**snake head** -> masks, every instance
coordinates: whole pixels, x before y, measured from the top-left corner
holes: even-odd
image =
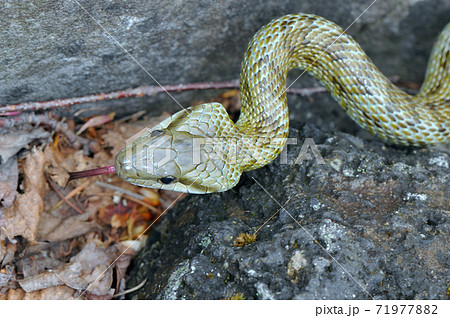
[[[118,153],[115,159],[116,173],[124,180],[139,186],[191,193],[210,193],[220,191],[225,191],[233,187],[239,180],[241,169],[229,162],[228,145],[227,139],[222,137],[220,132],[225,131],[229,133],[234,125],[221,104],[213,103],[191,107],[179,112],[152,128],[128,145]]]

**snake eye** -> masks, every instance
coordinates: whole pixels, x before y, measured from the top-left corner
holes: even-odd
[[[150,137],[156,137],[161,135],[165,133],[164,132],[163,130],[155,130],[151,132]]]
[[[172,183],[177,180],[177,178],[173,176],[167,176],[165,177],[159,178],[158,181],[159,182],[163,184],[166,184],[167,185]]]

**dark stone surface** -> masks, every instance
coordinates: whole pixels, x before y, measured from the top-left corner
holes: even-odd
[[[301,131],[291,130],[290,137],[299,139],[299,145],[288,147],[288,164],[281,164],[279,159],[265,167],[245,174],[237,187],[227,192],[209,195],[190,195],[169,212],[151,234],[147,245],[135,261],[128,287],[134,286],[147,277],[147,285],[129,297],[143,299],[221,299],[242,293],[246,299],[410,299],[445,299],[450,275],[450,257],[447,245],[450,233],[449,213],[450,199],[449,154],[437,150],[401,148],[386,146],[379,141],[368,141],[343,133],[326,134],[308,123]],[[301,145],[306,138],[313,138],[326,164],[318,164],[316,160],[307,160],[300,164],[291,164],[299,154]],[[286,206],[259,231],[257,241],[244,247],[233,247],[233,240],[241,233],[252,233],[280,208],[280,204]]]

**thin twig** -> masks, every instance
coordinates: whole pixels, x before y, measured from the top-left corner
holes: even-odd
[[[142,110],[127,116],[115,121],[116,123],[120,123],[125,122],[129,120],[135,121],[140,117],[145,114],[146,114],[146,111],[144,110]]]
[[[145,284],[147,280],[147,278],[145,278],[141,283],[134,287],[130,289],[118,293],[113,296],[114,298],[122,296],[135,291],[143,287]]]
[[[77,212],[80,214],[84,214],[85,213],[81,210],[66,198],[59,190],[54,182],[47,176],[47,179],[50,185],[57,194],[72,208]]]
[[[89,181],[86,181],[71,191],[65,197],[65,199],[69,200],[70,199],[78,193],[82,191],[89,183]],[[67,202],[66,200],[62,199],[51,208],[48,210],[48,214],[49,213],[53,211],[59,207],[65,202]]]
[[[108,93],[103,93],[79,97],[39,102],[22,103],[18,104],[0,106],[0,114],[7,114],[10,112],[43,110],[55,108],[68,107],[78,104],[85,103],[89,103],[107,100],[113,100],[123,98],[135,97],[152,96],[158,93],[165,92],[179,92],[191,90],[227,89],[239,89],[239,80],[230,80],[232,81],[214,82],[206,82],[183,84],[159,86],[141,86],[133,89],[121,90]],[[325,87],[315,87],[311,88],[295,88],[286,90],[288,93],[299,94],[303,96],[309,96],[316,93],[326,91]]]
[[[95,183],[101,187],[106,188],[123,194],[124,197],[131,201],[135,202],[144,206],[156,213],[157,213],[161,212],[156,208],[149,204],[144,201],[146,197],[142,195],[133,192],[122,188],[117,186],[116,186],[103,182],[98,181]]]
[[[142,200],[145,199],[145,196],[138,194],[128,190],[124,189],[120,187],[116,186],[106,183],[99,181],[98,181],[95,183],[101,187],[106,188],[111,190],[116,191],[120,193],[125,194],[138,200]]]

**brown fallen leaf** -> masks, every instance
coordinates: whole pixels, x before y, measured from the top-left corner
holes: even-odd
[[[65,264],[63,262],[48,255],[47,251],[36,254],[32,255],[28,257],[24,257],[20,259],[16,262],[17,271],[21,272],[24,278],[32,277],[41,273],[45,271],[50,268],[57,268]]]
[[[92,134],[93,127],[88,128],[91,138],[98,140],[99,147],[88,156],[81,150],[72,149],[65,138],[60,138],[55,133],[53,141],[40,148],[43,152],[31,148],[28,154],[15,169],[5,168],[8,175],[0,169],[0,180],[11,181],[9,176],[14,174],[17,183],[18,170],[23,171],[23,182],[18,185],[9,184],[0,188],[10,190],[1,192],[4,198],[9,196],[10,207],[6,209],[0,205],[0,209],[8,211],[0,215],[0,253],[0,262],[2,270],[8,267],[11,271],[0,271],[0,299],[111,299],[115,292],[125,291],[126,273],[133,256],[145,244],[147,235],[142,235],[149,225],[161,212],[160,192],[151,190],[143,190],[122,181],[114,174],[96,177],[98,181],[90,179],[73,181],[67,188],[60,191],[82,210],[84,214],[76,214],[65,202],[57,205],[61,198],[47,185],[49,178],[63,188],[67,179],[67,172],[90,169],[113,163],[114,154],[126,144],[127,138],[160,121],[152,118],[134,123],[122,122],[113,122],[103,125]],[[100,183],[121,188],[126,191],[126,195],[116,189],[100,186]],[[166,201],[170,203],[174,199],[166,195]],[[123,250],[124,254],[114,263],[115,258],[119,256]],[[17,193],[17,187],[24,193]],[[132,194],[138,198],[128,198]],[[18,240],[21,236],[26,240]],[[131,239],[139,237],[137,241]]]
[[[44,154],[46,161],[46,171],[53,181],[55,181],[60,187],[64,187],[66,183],[69,176],[67,171],[72,171],[80,169],[88,169],[89,165],[89,162],[84,155],[82,150],[72,151],[68,154],[48,146],[44,150]]]
[[[100,126],[113,120],[116,114],[115,112],[111,112],[110,114],[105,115],[101,115],[92,117],[84,124],[82,126],[78,131],[76,134],[78,135],[80,134],[87,129],[91,127],[93,127]]]
[[[13,276],[14,275],[9,274],[5,274],[0,272],[0,287],[6,286],[7,284]]]
[[[4,134],[0,135],[0,163],[3,163],[9,160],[9,158],[13,156],[23,148],[31,142],[36,139],[45,139],[50,137],[50,133],[45,131],[40,128],[35,128],[31,131],[23,130],[17,130]]]
[[[17,194],[14,204],[5,210],[5,221],[6,229],[11,237],[18,236],[22,236],[34,244],[35,240],[36,231],[39,220],[40,214],[44,209],[43,197],[45,193],[46,185],[46,181],[44,175],[44,156],[42,151],[34,149],[26,155],[24,167],[24,194]]]
[[[73,289],[66,286],[57,286],[49,288],[28,293],[27,293],[21,288],[14,289],[10,289],[5,295],[0,294],[0,300],[71,300],[75,299],[74,295],[75,291]]]
[[[71,262],[52,270],[46,271],[34,276],[29,277],[19,281],[20,286],[28,293],[29,292],[62,285],[66,285],[74,289],[84,289],[88,283],[80,277],[80,273],[82,269],[82,265],[78,262]]]
[[[86,221],[78,215],[65,218],[61,217],[57,217],[51,214],[45,213],[42,214],[37,227],[36,236],[36,240],[41,241],[58,242],[80,236],[92,231],[99,230],[102,228],[94,221]]]
[[[17,251],[17,245],[14,243],[8,243],[5,248],[4,251],[4,252],[3,256],[1,250],[0,253],[1,267],[3,267],[8,264],[14,260],[14,256]]]
[[[118,250],[114,247],[110,248],[105,248],[101,246],[96,246],[96,242],[90,242],[76,255],[71,258],[70,262],[58,267],[24,279],[19,281],[20,286],[28,293],[47,288],[56,286],[65,285],[73,289],[81,291],[87,291],[92,294],[101,296],[111,294],[111,286],[113,281],[112,272],[112,268],[108,268],[109,264],[113,261]]]
[[[97,246],[95,242],[90,242],[84,247],[82,251],[72,258],[70,262],[79,262],[82,266],[81,274],[83,279],[88,282],[87,291],[95,295],[104,295],[111,294],[111,288],[113,280],[112,274],[113,272],[109,266],[116,257],[117,252],[117,248],[113,246],[106,248],[101,246]]]
[[[7,208],[13,203],[15,196],[18,183],[18,170],[17,161],[15,157],[11,157],[8,161],[0,165],[0,207]]]
[[[74,291],[73,289],[66,286],[56,286],[54,287],[45,289],[25,294],[24,299],[25,300],[71,300],[76,299],[74,296]]]

